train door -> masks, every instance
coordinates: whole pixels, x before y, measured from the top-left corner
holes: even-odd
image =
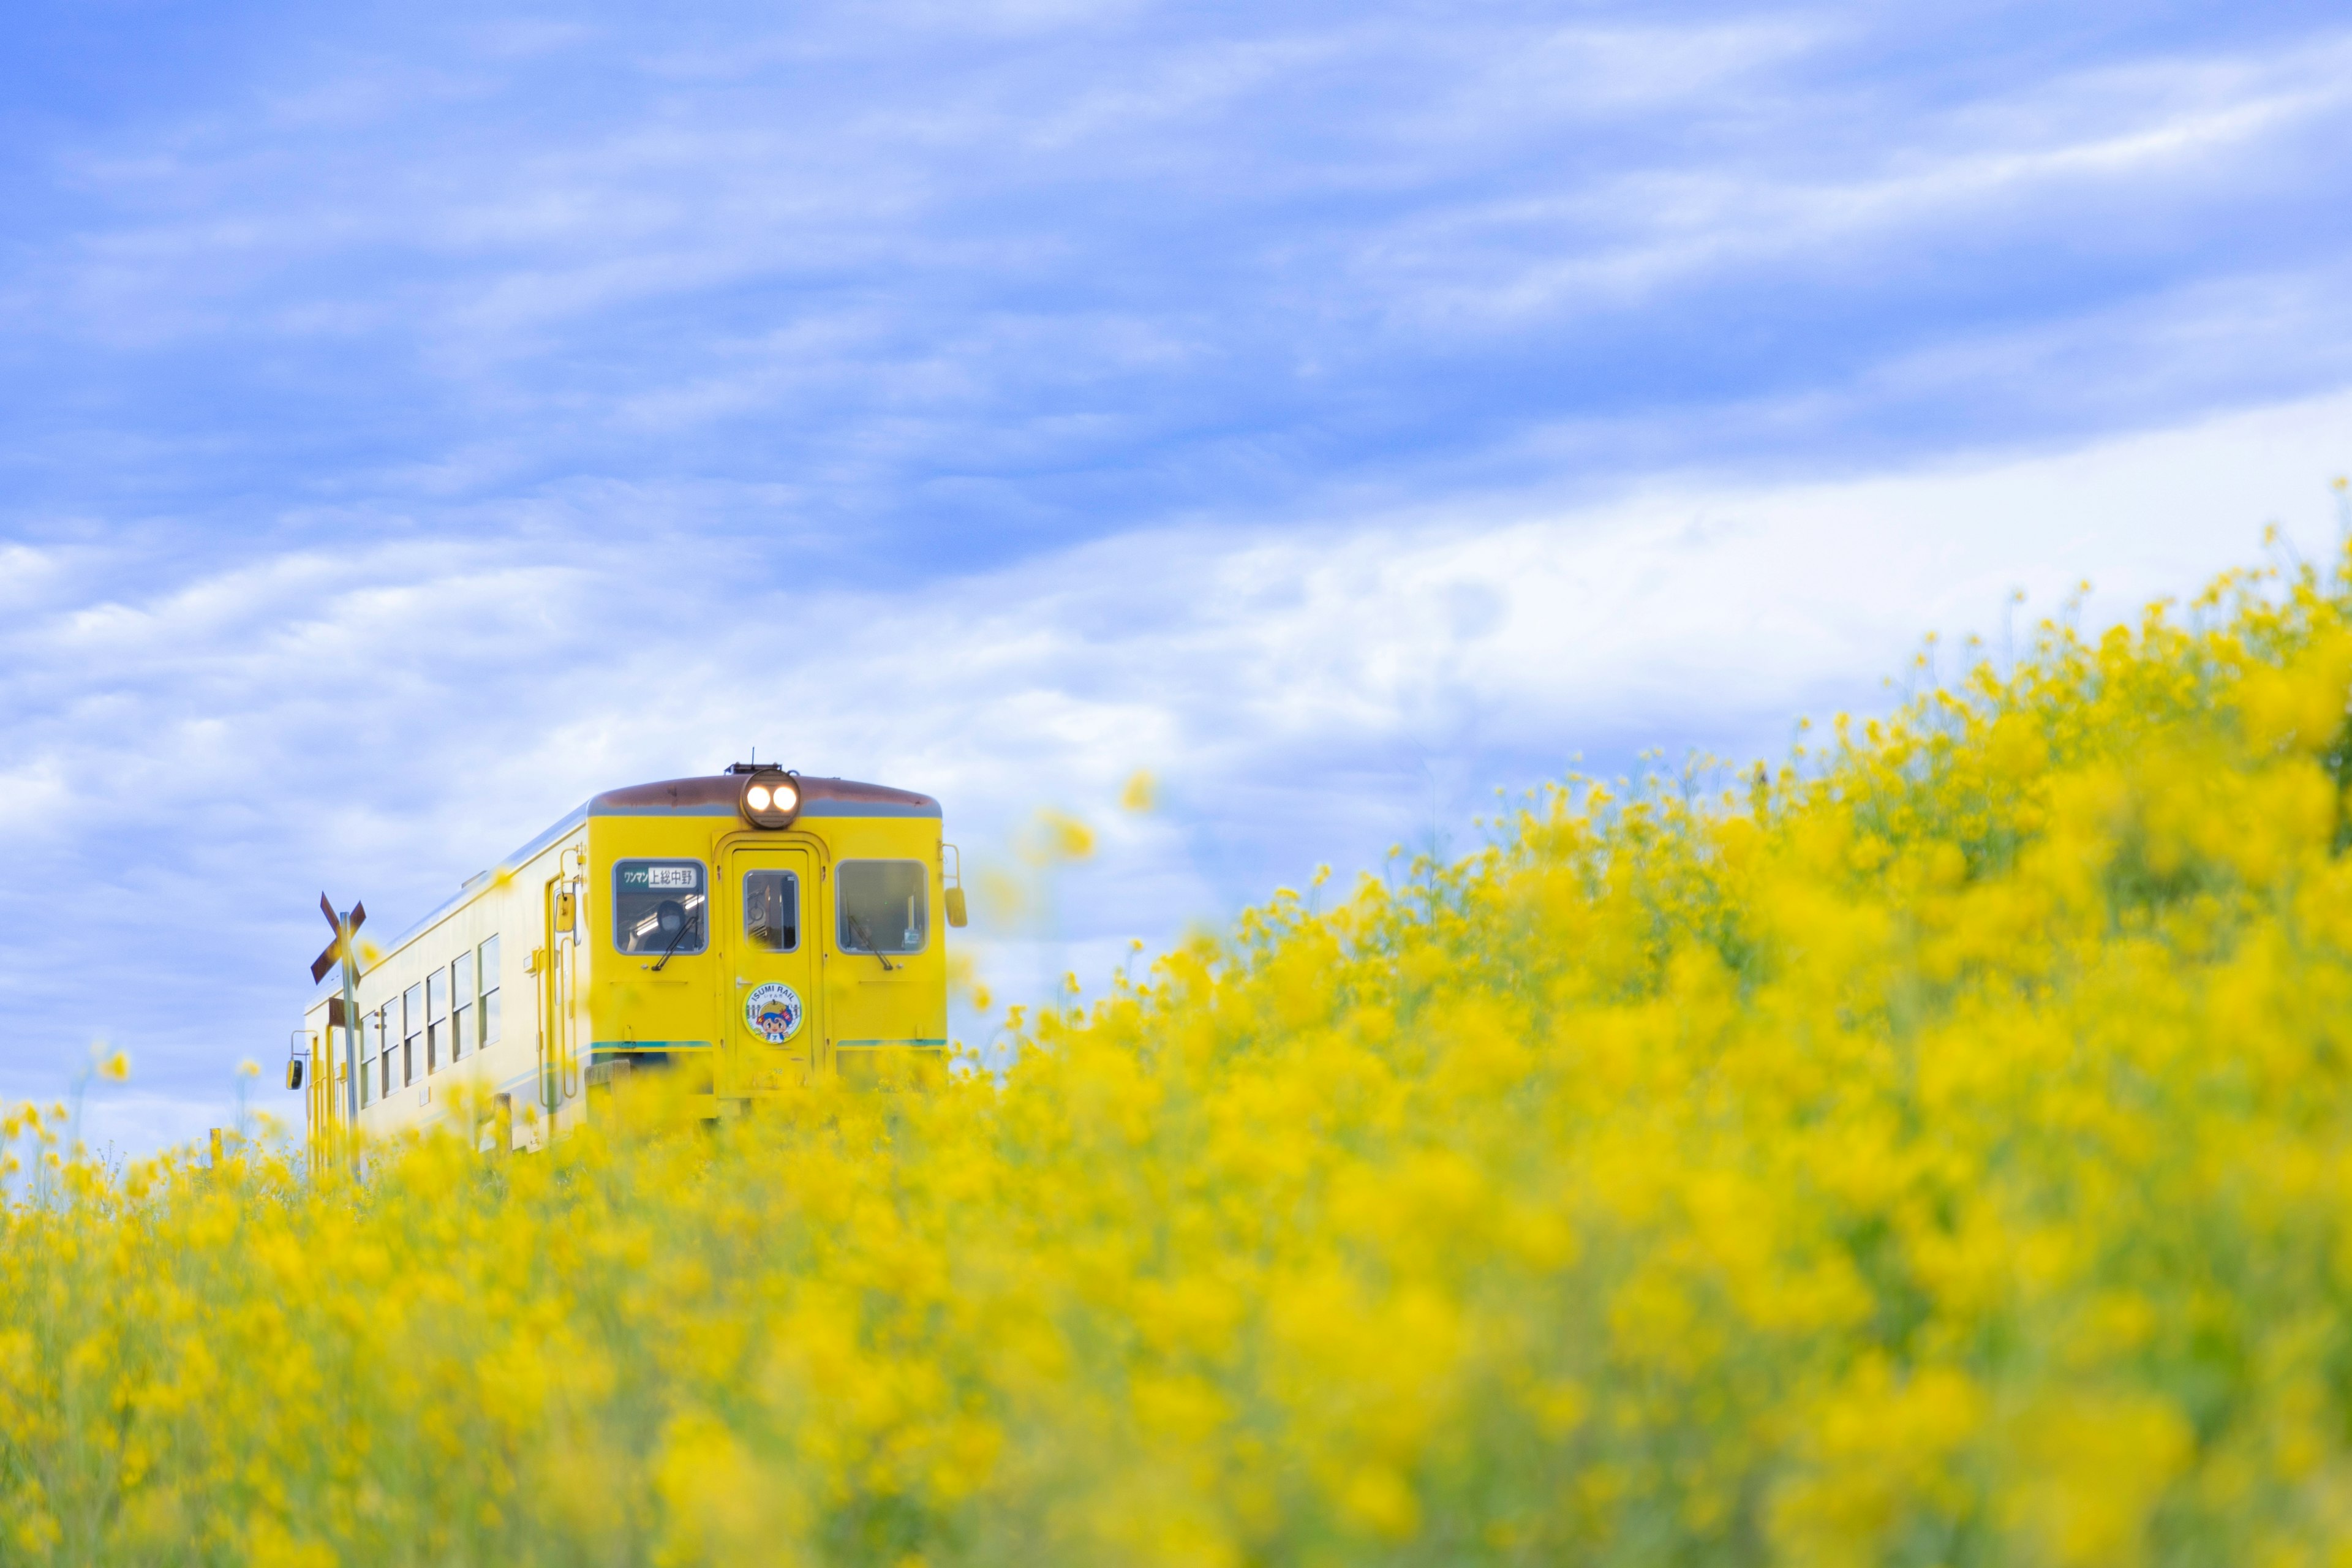
[[[729,990],[720,1002],[728,1068],[721,1077],[732,1080],[736,1094],[783,1089],[809,1082],[819,1059],[815,942],[810,916],[815,902],[811,856],[804,847],[759,845],[737,847],[727,855],[720,928],[730,962],[716,966]]]
[[[577,1042],[578,1024],[577,926],[582,878],[566,872],[573,851],[566,850],[557,876],[547,879],[543,890],[545,945],[532,955],[540,989],[539,1100],[552,1130],[566,1103],[581,1093]]]

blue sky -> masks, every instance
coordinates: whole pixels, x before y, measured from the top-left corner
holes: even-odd
[[[93,1110],[92,1131],[140,1148],[220,1120],[236,1058],[273,1060],[302,1003],[321,886],[398,926],[596,788],[761,755],[938,793],[961,839],[985,860],[1043,804],[1097,821],[1104,854],[1063,881],[1047,924],[996,925],[974,949],[1006,990],[1213,919],[1328,860],[1347,875],[1399,841],[1467,844],[1490,788],[1626,765],[1642,750],[1778,752],[1798,712],[1879,704],[1923,632],[1997,634],[2012,587],[2040,614],[2086,576],[2096,617],[2258,557],[2263,523],[2325,549],[2352,413],[2352,27],[2320,7],[1037,5],[632,9],[26,4],[13,9],[0,92],[0,833],[18,873],[0,893],[0,1095],[54,1094],[98,1036],[130,1047],[139,1076]],[[1134,819],[1111,804],[1135,767],[1163,778],[1165,808]]]

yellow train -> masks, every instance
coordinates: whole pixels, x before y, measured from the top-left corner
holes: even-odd
[[[947,970],[943,925],[963,924],[963,895],[935,798],[898,789],[739,763],[721,773],[614,789],[595,795],[379,952],[358,941],[349,1019],[340,987],[320,992],[294,1038],[294,1079],[306,1089],[313,1137],[354,1125],[370,1139],[441,1122],[463,1105],[478,1138],[537,1145],[592,1116],[620,1075],[660,1071],[707,1116],[732,1114],[763,1098],[791,1093],[821,1075],[895,1079],[946,1058]]]

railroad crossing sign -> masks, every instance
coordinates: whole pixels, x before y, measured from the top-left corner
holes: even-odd
[[[358,1106],[357,1034],[359,1024],[355,995],[360,966],[355,935],[365,919],[364,904],[357,901],[348,914],[339,914],[324,892],[320,895],[320,910],[336,935],[310,966],[314,984],[322,981],[331,969],[341,967],[341,995],[331,999],[329,1030],[340,1025],[344,1032],[344,1070],[346,1114],[355,1127]]]
[[[323,980],[328,971],[339,962],[356,960],[356,953],[349,951],[351,939],[366,919],[363,902],[356,903],[347,918],[339,915],[323,891],[320,898],[320,908],[330,926],[335,930],[336,935],[327,947],[313,962],[310,971],[314,984]]]

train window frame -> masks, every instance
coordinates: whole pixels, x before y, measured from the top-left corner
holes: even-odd
[[[478,1001],[478,980],[475,970],[476,957],[474,949],[468,945],[449,965],[452,1006],[451,1049],[452,1061],[462,1059],[476,1044],[470,1037],[476,1026],[474,1009]]]
[[[428,972],[425,981],[425,1060],[427,1073],[437,1072],[444,1063],[443,1046],[447,1037],[448,1002],[447,994],[449,976],[444,966]]]
[[[421,981],[404,989],[402,999],[403,1031],[401,1088],[415,1083],[418,1077],[418,1057],[425,1039],[425,986]]]
[[[479,985],[478,1045],[485,1048],[499,1041],[500,1016],[499,999],[501,985],[499,970],[500,959],[499,935],[492,932],[477,948],[477,970]]]
[[[709,864],[700,859],[688,857],[639,857],[615,860],[613,867],[614,922],[611,931],[614,951],[621,955],[663,961],[703,954],[709,950],[711,939],[709,911],[711,880]],[[660,942],[657,929],[647,935],[647,946],[638,947],[631,944],[632,928],[644,922],[640,901],[667,889],[685,894],[686,911],[695,929],[692,946],[681,938],[674,948]],[[691,889],[663,888],[650,885],[635,889],[625,889],[624,879],[631,869],[650,870],[654,868],[691,868],[697,879]]]
[[[377,1059],[381,1037],[381,1020],[378,1015],[362,1013],[358,1031],[361,1056],[358,1067],[359,1105],[364,1110],[373,1103]],[[370,1026],[372,1023],[377,1026],[373,1037]]]
[[[837,949],[845,954],[894,958],[919,955],[929,949],[931,932],[929,900],[930,888],[929,866],[919,859],[879,857],[843,860],[835,865],[832,875],[835,910],[835,938]],[[867,868],[912,868],[917,901],[916,913],[919,921],[919,940],[910,945],[865,945],[855,939],[850,929],[853,873]],[[869,938],[874,935],[871,926],[866,927]]]
[[[745,869],[738,889],[742,916],[742,934],[754,952],[784,954],[801,952],[801,936],[804,924],[803,894],[799,871],[781,867],[756,867]],[[757,879],[781,879],[789,889],[789,943],[780,944],[762,939],[760,933],[764,928],[753,927],[751,888]]]

